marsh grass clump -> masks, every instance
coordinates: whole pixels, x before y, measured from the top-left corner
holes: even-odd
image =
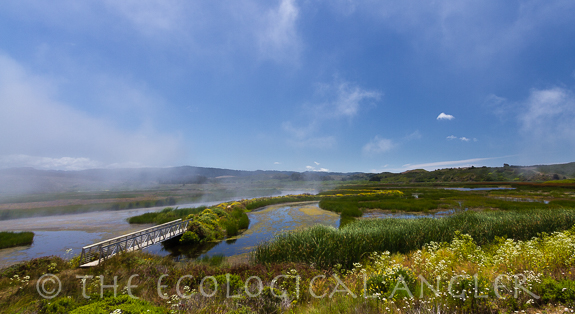
[[[259,263],[282,262],[297,262],[312,263],[323,268],[329,268],[341,263],[347,269],[373,251],[407,252],[421,248],[425,244],[431,242],[450,242],[458,232],[469,234],[480,245],[489,243],[498,237],[508,237],[521,240],[529,239],[541,233],[567,229],[575,224],[575,211],[567,209],[551,211],[539,210],[477,212],[465,212],[441,219],[425,218],[409,220],[395,219],[374,219],[355,221],[340,229],[322,226],[317,226],[304,230],[281,234],[269,241],[258,246],[254,251],[254,259]]]
[[[34,233],[32,232],[0,232],[0,249],[12,247],[30,245],[33,243]]]
[[[175,220],[184,218],[192,214],[198,214],[208,207],[202,206],[194,208],[176,208],[168,207],[159,212],[155,212],[145,213],[141,215],[130,217],[128,220],[129,223],[134,224],[161,224]]]

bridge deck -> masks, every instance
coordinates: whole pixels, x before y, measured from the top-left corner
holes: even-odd
[[[99,265],[104,260],[121,252],[128,252],[144,248],[149,246],[178,236],[184,233],[187,229],[190,220],[183,220],[179,219],[174,221],[148,228],[121,236],[83,247],[80,259],[80,267],[90,267]]]

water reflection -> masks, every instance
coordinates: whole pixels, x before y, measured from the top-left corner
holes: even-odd
[[[83,246],[87,243],[95,242],[101,238],[104,233],[102,232],[70,231],[36,231],[33,242],[31,246],[5,249],[2,251],[10,254],[3,255],[0,261],[0,268],[14,264],[18,262],[28,260],[35,257],[56,255],[66,258],[70,258],[80,253]]]
[[[339,215],[332,212],[320,209],[317,202],[309,202],[287,205],[274,205],[266,207],[260,210],[248,213],[250,220],[250,228],[238,237],[217,243],[209,243],[202,246],[164,245],[155,245],[146,249],[146,251],[156,254],[175,257],[179,260],[191,259],[204,256],[211,256],[218,255],[231,256],[249,253],[254,247],[260,243],[268,240],[278,233],[295,230],[312,226],[318,224],[322,224],[335,227],[339,227]]]

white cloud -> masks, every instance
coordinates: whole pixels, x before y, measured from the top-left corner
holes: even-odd
[[[575,2],[568,0],[539,0],[516,2],[494,1],[453,1],[449,0],[429,1],[407,0],[403,1],[384,0],[380,1],[356,1],[355,9],[375,18],[378,22],[402,35],[406,34],[413,38],[412,43],[423,53],[427,53],[431,50],[441,54],[450,59],[450,64],[467,68],[479,68],[488,64],[508,60],[537,40],[548,30],[550,26],[567,28],[571,25]]]
[[[575,94],[568,89],[557,87],[552,88],[540,90],[536,89],[532,90],[527,100],[521,103],[521,111],[518,115],[521,132],[526,138],[531,148],[538,149],[552,145],[558,145],[566,147],[573,147],[575,144]]]
[[[335,137],[331,136],[327,136],[325,137],[311,137],[303,139],[288,139],[288,144],[295,147],[302,148],[307,148],[328,149],[333,148],[337,143]]]
[[[296,127],[289,121],[287,121],[282,123],[282,129],[288,133],[293,137],[299,140],[301,140],[311,136],[311,135],[316,129],[316,123],[314,122],[311,123],[306,126],[302,127]]]
[[[538,132],[542,128],[550,127],[554,119],[566,114],[573,115],[573,96],[565,89],[556,87],[545,90],[532,90],[530,95],[525,104],[526,110],[520,117],[523,129],[529,131],[537,130]]]
[[[249,55],[255,59],[270,60],[292,64],[298,61],[302,46],[302,41],[297,29],[297,24],[300,10],[295,0],[281,0],[272,2],[255,0],[228,0],[213,2],[170,0],[83,1],[55,0],[48,3],[28,0],[0,4],[2,10],[17,19],[36,21],[57,32],[63,30],[67,33],[109,38],[113,42],[139,37],[137,43],[157,49],[158,45],[174,51],[180,56],[187,55],[191,56],[190,60],[201,60],[205,63],[205,58],[210,58],[214,65],[220,65],[222,60],[228,62],[240,53]]]
[[[465,137],[461,137],[459,138],[461,141],[469,142],[472,139]],[[458,137],[453,135],[451,135],[446,138],[449,140],[451,140],[458,139]],[[478,140],[475,138],[472,140],[475,142]]]
[[[134,130],[120,129],[110,121],[93,117],[57,99],[58,91],[54,80],[29,73],[19,64],[9,57],[0,54],[0,128],[0,147],[2,147],[3,160],[25,164],[36,165],[79,168],[97,165],[126,164],[140,164],[150,166],[159,166],[170,165],[181,160],[182,156],[181,140],[178,136],[158,133],[148,124],[142,124]]]
[[[418,129],[412,133],[406,136],[404,139],[408,141],[413,140],[417,140],[422,138],[422,136]]]
[[[315,167],[311,166],[306,166],[306,171],[321,172],[329,172],[329,169],[325,168],[321,168],[317,169]]]
[[[443,168],[469,166],[476,164],[482,161],[491,160],[505,157],[491,157],[489,158],[477,158],[461,160],[451,161],[445,161],[428,163],[416,164],[406,164],[402,166],[404,170],[415,169],[419,169],[434,170],[443,167]]]
[[[314,164],[319,165],[321,164],[319,163],[314,161]]]
[[[184,3],[181,1],[144,0],[133,0],[119,1],[107,0],[103,2],[109,10],[122,16],[135,25],[135,28],[145,33],[155,33],[158,31],[170,31],[175,29],[182,23],[184,7]]]
[[[437,120],[450,120],[454,119],[454,116],[452,115],[446,114],[442,112],[442,113],[438,115]]]
[[[280,165],[281,163],[276,161],[275,163],[274,161],[274,165]]]
[[[320,84],[317,91],[318,95],[324,99],[322,104],[311,109],[320,117],[329,118],[354,117],[359,111],[362,106],[371,101],[378,101],[381,97],[381,93],[377,91],[369,90],[362,88],[355,84],[345,81],[337,80],[332,84]]]
[[[501,121],[505,121],[508,116],[514,109],[512,105],[504,98],[498,96],[494,94],[489,94],[486,98],[483,105],[486,109],[498,117]]]
[[[377,135],[376,137],[366,144],[364,146],[362,149],[363,154],[368,155],[379,154],[390,150],[394,147],[394,143],[390,139],[380,138]]]
[[[281,0],[278,7],[268,11],[265,21],[258,38],[260,50],[263,56],[280,61],[297,59],[301,48],[301,44],[297,33],[296,24],[299,13],[299,10],[295,3],[295,0]]]
[[[282,123],[282,129],[292,137],[287,141],[293,145],[301,147],[311,147],[328,148],[333,147],[336,143],[334,136],[318,136],[322,126],[327,121],[336,121],[345,118],[352,118],[357,115],[361,108],[371,101],[375,101],[380,99],[381,93],[364,89],[352,83],[340,80],[336,80],[333,84],[318,84],[316,91],[316,96],[320,100],[313,104],[307,104],[302,111],[308,120],[307,124],[301,127],[295,127],[290,120]]]

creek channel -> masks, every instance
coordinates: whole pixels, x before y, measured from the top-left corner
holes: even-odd
[[[34,243],[30,246],[4,249],[0,250],[0,269],[21,261],[44,256],[54,255],[66,258],[70,258],[80,253],[83,246],[146,228],[153,225],[141,224],[136,225],[127,223],[127,218],[148,212],[161,211],[163,207],[113,211],[107,211],[55,216],[29,218],[0,221],[0,230],[19,231],[31,231],[35,232]],[[321,224],[338,228],[340,224],[339,214],[321,209],[317,201],[272,205],[247,213],[250,220],[250,227],[239,236],[216,242],[210,242],[200,246],[170,245],[168,243],[152,245],[143,251],[163,256],[169,256],[181,261],[219,255],[241,260],[246,260],[250,251],[259,243],[272,239],[277,234]],[[433,214],[413,214],[372,211],[365,213],[362,218],[389,218],[410,219],[428,217],[438,218],[453,214],[454,209]],[[221,202],[179,205],[179,207],[195,207],[203,205],[210,206]],[[295,194],[291,191],[282,194]]]

